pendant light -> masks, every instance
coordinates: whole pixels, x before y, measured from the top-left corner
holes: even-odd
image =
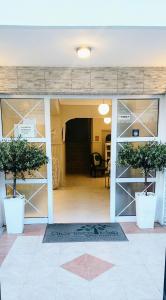
[[[104,118],[104,123],[106,124],[110,124],[111,122],[111,118],[109,116],[108,118]]]
[[[106,115],[109,111],[109,105],[105,103],[104,104],[104,99],[103,102],[103,103],[98,106],[98,112],[102,115]]]

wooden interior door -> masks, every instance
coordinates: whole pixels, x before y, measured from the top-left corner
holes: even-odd
[[[90,164],[91,142],[91,119],[87,118],[78,118],[70,120],[69,120],[66,125],[66,173],[69,174],[86,174],[89,172],[90,168]]]

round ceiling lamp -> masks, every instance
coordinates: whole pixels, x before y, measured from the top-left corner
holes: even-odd
[[[102,105],[101,103],[98,107],[98,110],[101,115],[106,115],[109,111],[109,105],[107,104],[102,103]]]
[[[77,54],[79,58],[84,59],[89,58],[91,54],[91,48],[87,47],[80,47],[76,49],[77,53]]]
[[[104,118],[104,123],[106,124],[110,124],[111,122],[111,118],[109,116],[108,118]]]

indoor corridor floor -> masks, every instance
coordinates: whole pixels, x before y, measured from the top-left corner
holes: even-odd
[[[109,189],[105,187],[104,178],[94,178],[82,175],[71,175],[66,177],[66,182],[65,187],[62,187],[57,190],[54,190],[54,221],[58,223],[88,222],[109,222],[110,206],[110,200]]]

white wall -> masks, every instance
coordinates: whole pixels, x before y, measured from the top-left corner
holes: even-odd
[[[156,219],[158,221],[162,224],[166,223],[166,170],[164,173],[160,172],[157,173],[157,179],[156,188],[157,200]],[[159,127],[158,125],[159,132],[158,130],[159,139],[162,143],[166,143],[166,119],[165,121],[166,115],[166,95],[164,95],[160,97],[159,116]],[[164,220],[165,218],[165,222]]]
[[[107,134],[110,134],[111,130],[111,124],[105,124],[103,118],[93,118],[92,121],[92,146],[91,151],[93,152],[97,152],[101,154],[104,159],[105,149],[104,147],[105,143],[105,138]],[[95,139],[96,136],[100,138],[99,139],[97,142]]]
[[[53,169],[53,187],[56,188],[60,185],[61,186],[63,186],[64,182],[65,168],[65,145],[62,139],[62,126],[61,115],[51,114],[51,135],[52,149]]]

